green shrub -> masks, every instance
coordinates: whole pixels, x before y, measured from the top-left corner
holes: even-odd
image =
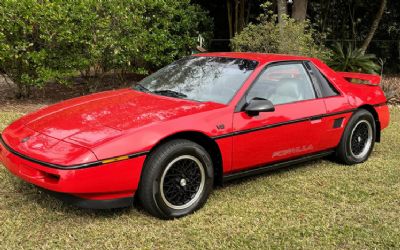
[[[376,56],[372,54],[364,54],[362,50],[355,48],[349,44],[346,49],[342,44],[337,43],[333,48],[333,53],[331,58],[328,62],[329,66],[333,68],[334,70],[338,71],[355,72],[374,73],[378,73],[381,67],[373,61],[376,60]]]
[[[323,45],[316,43],[317,37],[322,38],[322,35],[316,33],[316,32],[310,25],[309,21],[297,22],[293,19],[286,16],[283,16],[281,24],[277,22],[277,16],[268,14],[268,13],[260,16],[258,24],[250,24],[240,33],[235,35],[231,43],[232,49],[236,51],[244,51],[268,53],[273,53],[299,55],[314,57],[324,60],[328,59],[330,55],[330,51],[326,49]]]
[[[26,95],[29,91],[31,86],[41,86],[48,80],[53,79],[62,78],[72,73],[73,69],[76,68],[78,63],[85,64],[84,60],[79,60],[76,50],[80,50],[80,46],[84,44],[78,42],[80,32],[80,28],[65,30],[67,25],[65,16],[69,10],[61,8],[57,5],[46,3],[40,4],[34,0],[11,1],[5,0],[0,3],[0,67],[2,72],[6,74],[18,85],[18,95]]]
[[[67,77],[75,75],[80,72],[85,77],[93,76],[98,77],[112,70],[121,74],[128,72],[145,72],[170,62],[178,57],[188,54],[195,45],[198,34],[202,33],[204,37],[209,37],[211,28],[211,21],[206,13],[198,6],[190,4],[190,0],[141,0],[77,0],[73,1],[55,0],[2,0],[0,4],[0,70],[8,75],[18,86],[17,94],[26,96],[32,88],[42,86],[49,81],[66,82]]]

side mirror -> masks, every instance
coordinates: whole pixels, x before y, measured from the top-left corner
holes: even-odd
[[[272,102],[266,99],[259,98],[255,97],[257,98],[253,98],[245,107],[244,110],[248,115],[252,116],[256,116],[261,112],[271,112],[275,111],[275,108]]]

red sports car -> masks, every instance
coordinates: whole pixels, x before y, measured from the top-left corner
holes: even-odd
[[[366,161],[375,143],[380,141],[381,130],[389,125],[389,112],[385,96],[379,85],[380,77],[368,74],[336,72],[317,59],[296,56],[250,53],[206,53],[181,59],[149,76],[131,88],[94,94],[65,101],[42,109],[21,118],[7,127],[1,135],[0,160],[13,174],[26,181],[43,188],[81,207],[100,208],[112,208],[132,205],[134,196],[151,215],[167,219],[187,215],[203,206],[215,184],[236,178],[261,173],[268,170],[333,154],[344,164],[354,164]]]

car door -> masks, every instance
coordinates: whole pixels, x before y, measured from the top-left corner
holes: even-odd
[[[246,93],[242,100],[236,110],[233,117],[233,127],[235,136],[233,138],[233,149],[232,170],[236,171],[280,161],[319,151],[319,142],[322,134],[323,122],[322,118],[326,111],[323,100],[319,99],[314,85],[302,61],[271,63],[259,75]],[[257,115],[249,114],[242,109],[253,98],[261,98],[270,100],[276,109],[272,112],[261,112]]]

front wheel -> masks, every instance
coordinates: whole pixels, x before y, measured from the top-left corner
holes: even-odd
[[[345,129],[339,145],[336,152],[338,158],[344,163],[350,165],[360,163],[366,161],[371,153],[373,149],[376,135],[376,129],[375,122],[374,118],[371,113],[366,110],[358,110],[350,119]]]
[[[155,216],[164,219],[169,219],[183,216],[191,213],[203,206],[207,199],[212,189],[214,175],[212,162],[210,157],[206,150],[201,146],[191,141],[179,139],[165,143],[154,150],[146,161],[142,174],[138,192],[139,200],[146,211]]]

